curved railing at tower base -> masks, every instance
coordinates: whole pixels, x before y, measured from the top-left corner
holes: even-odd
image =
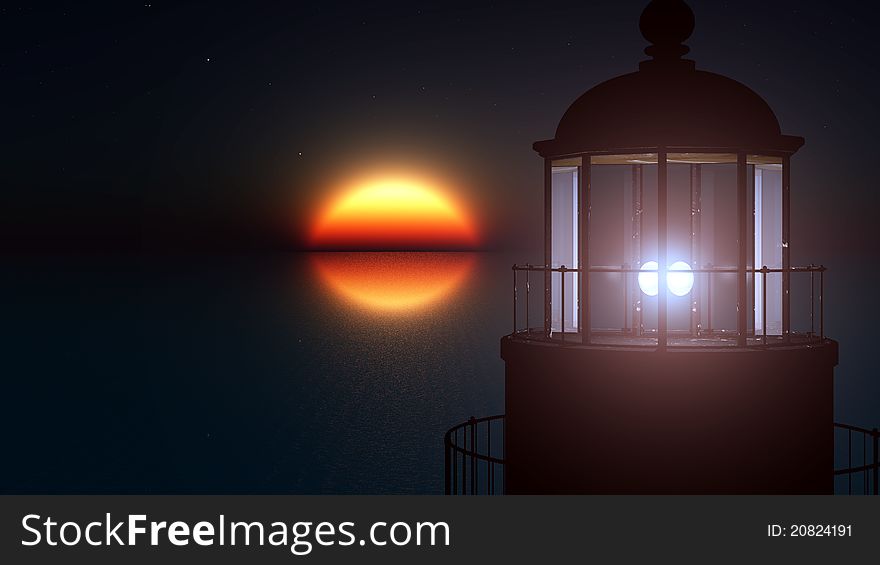
[[[447,431],[444,438],[445,452],[445,494],[491,495],[504,494],[504,414],[480,418],[471,418]]]
[[[868,429],[841,423],[835,423],[835,452],[845,450],[846,467],[834,469],[835,485],[835,494],[867,494],[876,495],[880,494],[880,432],[878,428]]]
[[[471,418],[447,431],[444,438],[445,452],[445,495],[499,495],[505,493],[504,472],[504,414],[480,418]],[[834,423],[836,466],[838,461],[846,465],[833,470],[834,494],[865,495],[880,495],[880,431],[876,428],[868,429],[841,423]]]

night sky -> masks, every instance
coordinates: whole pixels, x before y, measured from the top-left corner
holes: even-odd
[[[190,3],[113,3],[106,6],[3,7],[0,16],[3,135],[2,248],[13,251],[58,250],[298,249],[329,179],[338,172],[395,163],[441,171],[461,182],[456,188],[475,210],[486,247],[533,250],[540,235],[541,159],[530,149],[533,141],[552,137],[559,118],[577,95],[604,80],[636,69],[646,43],[636,25],[645,2],[581,1],[515,7],[506,3],[282,3],[257,6]],[[785,133],[807,137],[807,144],[793,160],[794,261],[828,263],[874,251],[876,240],[871,222],[851,221],[854,210],[876,209],[872,140],[879,125],[875,101],[880,98],[872,4],[863,2],[692,2],[698,24],[689,44],[699,68],[725,74],[754,88],[775,109]]]

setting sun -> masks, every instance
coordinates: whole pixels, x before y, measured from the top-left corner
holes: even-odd
[[[329,203],[313,226],[310,239],[313,246],[325,249],[465,249],[477,245],[477,237],[471,220],[457,203],[442,191],[425,181],[403,177],[383,177],[358,183]]]

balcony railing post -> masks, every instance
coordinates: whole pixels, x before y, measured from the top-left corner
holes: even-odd
[[[477,451],[476,436],[476,419],[472,416],[469,421],[471,441],[471,467],[470,471],[471,475],[471,495],[476,495],[476,490],[477,475],[476,470],[476,455]]]
[[[451,472],[450,474],[451,456],[450,434],[448,431],[444,437],[444,491],[447,496],[451,494]]]
[[[560,287],[561,285],[560,294],[560,324],[561,340],[565,342],[565,278],[566,268],[563,263],[560,270]]]
[[[526,309],[525,313],[526,327],[526,332],[530,335],[530,280],[531,264],[527,264],[526,269],[526,282],[525,280],[526,296],[525,303]]]
[[[452,490],[453,494],[458,494],[458,451],[453,449],[452,458],[452,465],[451,469],[452,479]],[[458,446],[458,428],[455,428],[455,445]]]
[[[621,274],[624,282],[623,305],[623,326],[622,331],[623,335],[627,335],[629,333],[628,329],[629,303],[629,274],[625,271],[630,268],[628,264],[624,264],[621,269],[625,270]]]
[[[810,274],[810,338],[812,339],[815,334],[814,314],[815,312],[815,273],[811,267]]]
[[[762,268],[762,320],[763,340],[763,344],[767,345],[767,278],[768,268],[765,264]]]
[[[819,298],[820,320],[820,340],[824,341],[824,277],[824,273],[825,269],[823,267],[820,271],[820,283]]]
[[[513,275],[513,332],[514,336],[517,332],[517,309],[518,303],[517,290],[518,292],[517,283],[517,268],[515,264],[512,269]]]
[[[848,483],[848,495],[852,494],[852,431],[850,427],[847,431],[848,437],[848,463],[847,467],[850,471],[847,473]]]
[[[708,335],[711,335],[712,331],[712,299],[713,301],[712,292],[713,288],[712,273],[708,271],[706,275],[707,299],[707,319],[706,330]],[[710,269],[712,267],[711,262],[709,265]]]
[[[487,461],[487,483],[486,481],[487,494],[494,494],[494,490],[492,478],[493,468],[491,461]],[[492,420],[486,420],[487,438],[487,443],[486,450],[487,456],[491,457],[492,455],[491,437],[492,427]]]
[[[872,428],[873,458],[873,494],[878,496],[878,486],[880,486],[877,479],[880,479],[880,454],[878,454],[878,443],[880,443],[880,432],[878,432],[878,428]]]

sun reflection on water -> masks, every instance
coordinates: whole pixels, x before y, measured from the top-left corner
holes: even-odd
[[[311,254],[311,264],[320,281],[337,296],[358,307],[376,312],[389,314],[410,313],[438,303],[442,300],[451,298],[468,278],[475,264],[475,256],[470,253],[403,252],[335,252]]]

